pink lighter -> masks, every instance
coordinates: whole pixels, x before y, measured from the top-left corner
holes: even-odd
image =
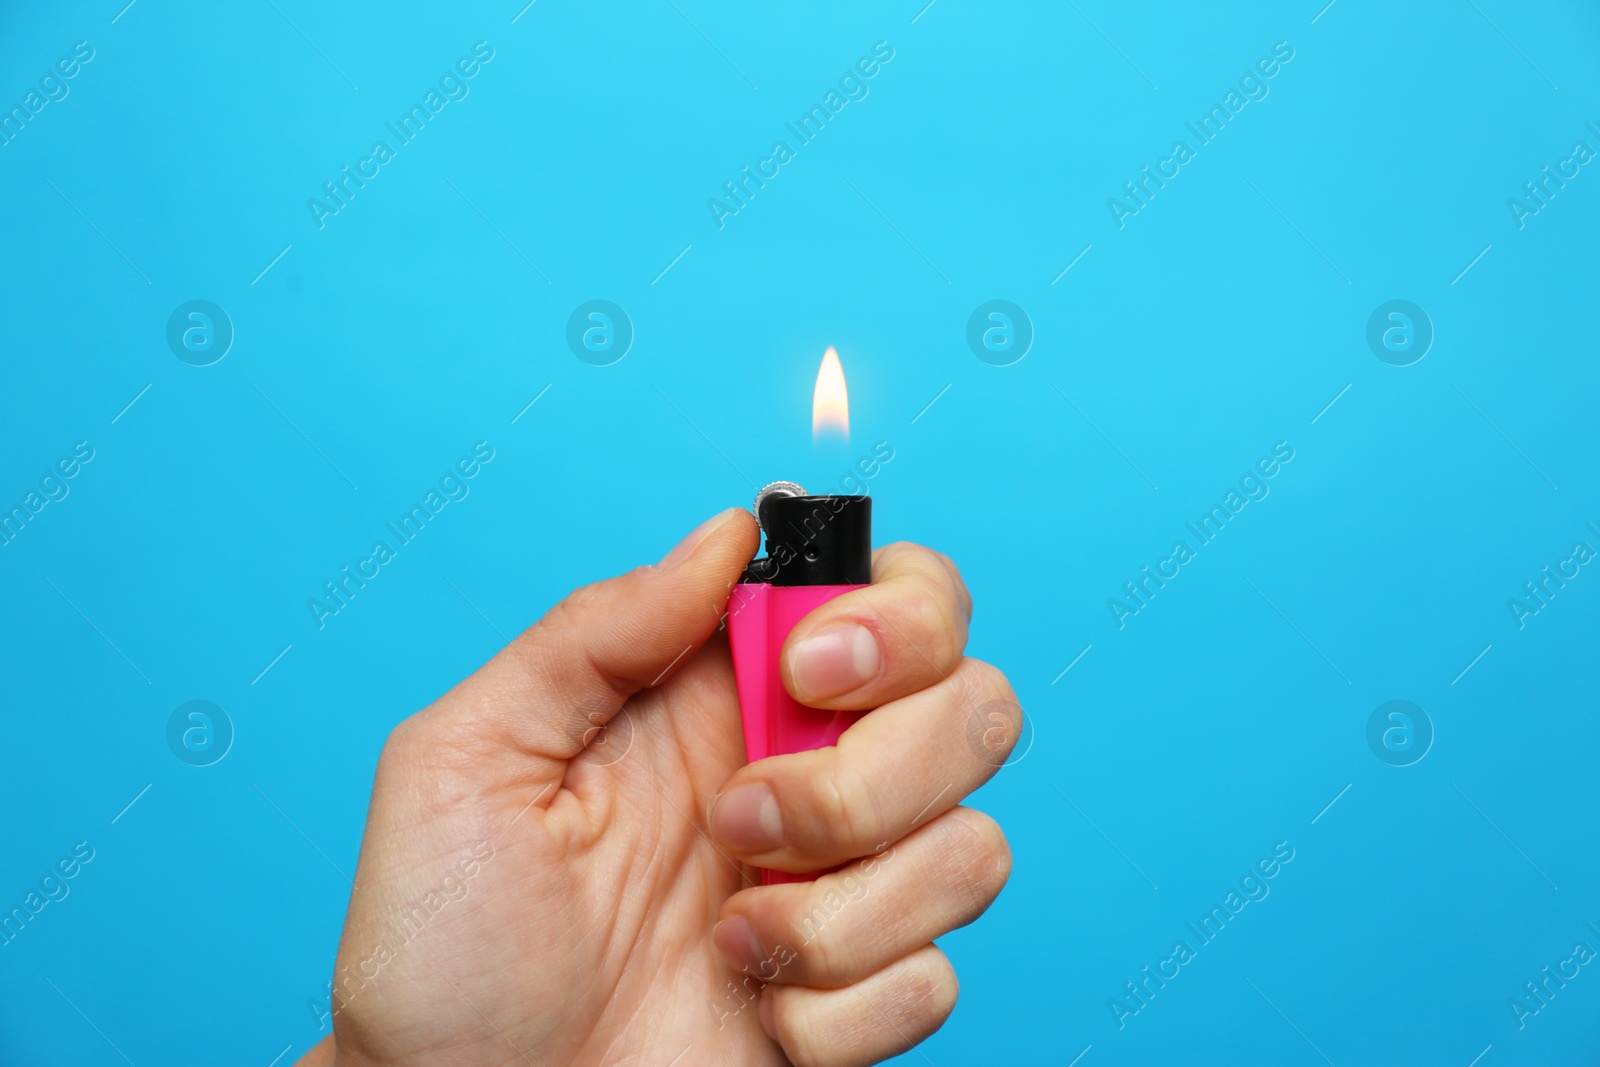
[[[748,761],[834,745],[845,730],[865,713],[820,710],[799,704],[784,688],[779,669],[780,651],[790,631],[805,615],[834,597],[869,584],[871,573],[871,499],[867,495],[810,496],[795,482],[772,482],[757,494],[754,510],[766,537],[766,555],[749,564],[728,604],[728,626]],[[763,871],[764,884],[809,881],[817,875]]]

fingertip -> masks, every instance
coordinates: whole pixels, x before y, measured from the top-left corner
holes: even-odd
[[[656,564],[658,570],[671,570],[686,562],[693,557],[701,546],[724,535],[744,534],[746,539],[754,532],[755,520],[748,510],[737,507],[731,507],[720,512],[703,522],[687,535]],[[740,515],[746,520],[741,524]],[[753,556],[753,545],[750,551]]]

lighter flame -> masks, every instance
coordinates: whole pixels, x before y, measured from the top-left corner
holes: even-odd
[[[847,442],[849,437],[849,405],[845,378],[837,352],[830,346],[826,350],[817,374],[813,399],[813,440],[819,440],[827,431],[838,432]]]

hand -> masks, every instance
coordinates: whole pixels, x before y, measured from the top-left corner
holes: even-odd
[[[955,1004],[956,976],[931,940],[983,913],[1009,874],[1009,850],[995,822],[956,803],[992,774],[1022,725],[1010,688],[996,669],[963,657],[971,598],[943,556],[902,543],[874,554],[874,585],[826,603],[799,624],[783,648],[783,681],[800,701],[829,709],[873,709],[831,748],[745,764],[731,661],[718,623],[733,585],[758,545],[752,516],[735,508],[706,522],[660,562],[575,592],[472,676],[392,732],[379,762],[356,878],[334,972],[333,1031],[301,1064],[612,1065],[845,1067],[876,1062],[910,1048],[939,1027]],[[760,887],[756,866],[804,872],[847,865],[810,883]]]

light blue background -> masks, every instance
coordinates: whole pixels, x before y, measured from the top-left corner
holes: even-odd
[[[1506,602],[1600,523],[1594,435],[1600,168],[1586,167],[1519,231],[1505,202],[1600,123],[1596,10],[1573,3],[1159,5],[974,3],[749,6],[703,0],[355,6],[117,0],[6,7],[0,18],[0,102],[9,108],[80,39],[96,56],[0,155],[0,501],[9,509],[80,439],[97,456],[0,556],[3,649],[0,904],[9,909],[80,839],[96,859],[0,955],[0,1060],[20,1064],[155,1063],[290,1063],[321,1036],[311,1010],[331,971],[373,765],[384,737],[572,587],[658,557],[692,524],[777,477],[826,486],[881,439],[896,455],[873,482],[878,540],[921,540],[958,560],[977,599],[971,651],[1009,671],[1036,729],[1033,750],[974,799],[1007,827],[1016,857],[1012,883],[987,918],[944,940],[964,984],[951,1022],[906,1062],[1395,1064],[1586,1064],[1600,1048],[1600,971],[1588,966],[1520,1030],[1507,1002],[1600,924],[1595,640],[1600,582],[1587,567],[1520,631]],[[305,603],[480,439],[497,459],[321,633]],[[720,231],[705,204],[881,39],[896,50],[869,88]],[[1280,440],[1296,450],[1270,488],[1120,631],[1106,604]],[[320,232],[305,204],[480,39],[496,58]],[[1105,204],[1281,40],[1296,50],[1269,87],[1120,231]],[[1297,850],[1270,888],[1120,1031],[1108,1004],[1280,840]],[[180,363],[163,340],[168,314],[197,297],[224,306],[237,329],[231,353],[206,369]],[[596,369],[565,348],[567,314],[593,297],[626,307],[638,334],[627,359]],[[187,699],[215,700],[238,730],[226,759],[196,770],[167,750],[166,717]],[[811,380],[827,344],[841,352],[856,426],[850,449],[816,451],[808,433]],[[967,314],[996,297],[1025,307],[1038,335],[1026,359],[997,369],[966,349]],[[1420,364],[1392,368],[1365,346],[1368,313],[1395,297],[1426,308],[1437,336]],[[1420,764],[1388,767],[1366,745],[1367,716],[1391,698],[1423,706],[1438,736]]]

